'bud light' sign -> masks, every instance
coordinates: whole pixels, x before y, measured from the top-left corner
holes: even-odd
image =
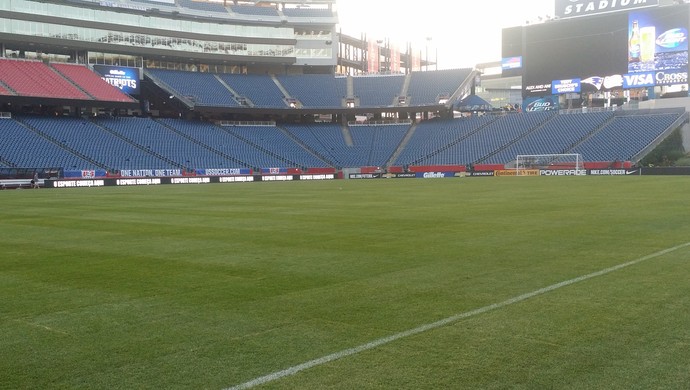
[[[558,96],[545,96],[547,97],[535,98],[529,98],[524,100],[523,104],[524,112],[536,112],[555,111],[559,110],[559,100]]]
[[[93,66],[94,71],[100,75],[102,79],[126,93],[130,95],[138,95],[140,92],[140,75],[139,68],[126,67],[120,66],[94,65]]]

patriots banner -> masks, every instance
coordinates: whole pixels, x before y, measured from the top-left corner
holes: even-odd
[[[94,65],[93,70],[100,75],[103,80],[116,87],[130,95],[139,95],[140,91],[140,73],[139,68],[126,67],[120,66]]]

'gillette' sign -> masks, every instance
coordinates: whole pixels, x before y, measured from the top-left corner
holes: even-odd
[[[576,93],[581,93],[581,79],[569,79],[567,80],[556,80],[552,81],[552,94],[557,95],[557,94]]]
[[[560,18],[565,18],[581,16],[585,16],[603,13],[620,11],[646,7],[659,6],[659,0],[556,0],[556,16]]]
[[[140,77],[140,73],[138,68],[125,67],[119,66],[93,65],[94,71],[100,75],[103,80],[130,95],[138,95],[140,91],[140,87],[139,83]]]
[[[631,74],[627,74],[623,76],[623,88],[626,89],[642,88],[651,87],[655,86],[655,74],[652,72],[647,72],[645,73]]]

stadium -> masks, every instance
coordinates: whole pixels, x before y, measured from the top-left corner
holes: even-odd
[[[686,388],[689,382],[688,353],[688,215],[690,128],[688,84],[688,38],[690,5],[675,0],[606,2],[555,0],[553,17],[502,29],[502,59],[470,68],[444,69],[413,45],[346,35],[339,31],[337,0],[240,1],[236,0],[10,0],[0,3],[0,181],[3,201],[0,230],[4,240],[0,290],[2,321],[0,388],[15,388]]]

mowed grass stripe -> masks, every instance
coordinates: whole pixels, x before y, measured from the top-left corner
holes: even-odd
[[[252,388],[296,374],[300,372],[369,350],[412,336],[423,333],[458,322],[458,321],[521,302],[543,294],[587,280],[611,273],[630,266],[671,253],[690,246],[690,242],[688,242],[624,263],[592,273],[558,283],[496,303],[473,310],[455,315],[435,322],[426,324],[351,348],[337,352],[269,374],[235,386],[229,387],[225,390],[243,390]]]
[[[577,277],[687,241],[688,215],[685,204],[690,185],[685,178],[638,178],[516,178],[353,182],[257,183],[246,185],[224,185],[1,192],[0,222],[4,250],[0,263],[0,347],[7,352],[0,356],[1,387],[221,388],[390,335]],[[411,367],[434,365],[418,355],[406,363]],[[284,382],[289,386],[304,374]],[[339,378],[345,383],[352,373]]]

